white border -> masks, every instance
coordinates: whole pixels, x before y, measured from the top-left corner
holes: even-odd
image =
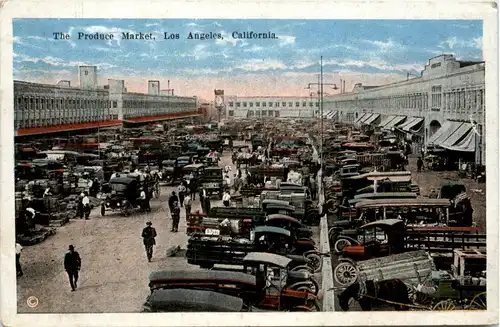
[[[0,276],[2,324],[9,326],[105,326],[226,326],[249,325],[261,326],[294,325],[304,326],[321,325],[461,325],[498,324],[498,168],[498,21],[496,4],[489,2],[468,3],[464,1],[407,1],[373,2],[293,1],[289,0],[284,3],[269,0],[256,2],[234,0],[230,2],[221,0],[188,2],[174,1],[112,1],[97,0],[89,1],[64,0],[24,1],[0,1],[1,62],[0,96],[1,104],[0,147],[1,173],[0,182],[1,224],[0,233],[1,247],[0,258],[2,267]],[[308,313],[240,314],[207,313],[203,314],[30,314],[16,315],[16,279],[14,265],[14,224],[13,135],[13,122],[12,33],[12,17],[20,18],[222,18],[350,19],[484,19],[483,51],[486,64],[486,105],[487,171],[488,303],[488,312],[480,312],[385,312]]]

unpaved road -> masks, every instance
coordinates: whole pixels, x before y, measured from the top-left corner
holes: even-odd
[[[186,234],[185,210],[181,209],[181,219],[178,233],[170,233],[171,221],[168,209],[168,198],[175,187],[162,187],[160,199],[152,199],[151,204],[152,212],[147,214],[136,214],[125,218],[116,213],[108,213],[102,218],[98,209],[94,209],[89,220],[72,220],[67,225],[57,228],[57,233],[39,244],[24,248],[21,258],[24,276],[17,279],[18,313],[118,313],[139,312],[149,292],[148,285],[148,277],[151,272],[159,270],[198,270],[198,266],[189,265],[184,257],[166,257],[166,249],[178,245],[185,249],[189,238]],[[74,245],[83,260],[77,290],[72,292],[63,264],[64,256],[70,244]],[[152,262],[148,263],[142,241],[141,233],[147,221],[151,221],[158,234]],[[38,304],[34,309],[27,306],[27,299],[31,296],[38,298]],[[231,163],[229,154],[225,152],[221,166]],[[193,211],[200,209],[199,195],[193,203]],[[222,202],[214,199],[211,206],[222,206]]]

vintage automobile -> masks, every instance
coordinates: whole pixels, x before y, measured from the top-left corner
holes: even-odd
[[[303,224],[297,219],[286,215],[280,214],[267,215],[265,224],[269,226],[281,227],[289,230],[299,238],[312,238],[312,229],[309,227]]]
[[[318,309],[313,300],[317,299],[319,288],[311,273],[305,270],[290,270],[291,259],[282,256],[265,253],[250,253],[242,259],[243,268],[242,272],[234,271],[209,270],[197,271],[165,271],[153,272],[149,279],[149,286],[152,294],[160,290],[178,290],[187,291],[210,292],[241,298],[245,306],[273,310],[291,310],[298,306],[305,306],[309,309]],[[271,287],[276,288],[277,291],[269,292]]]
[[[261,201],[261,206],[263,211],[264,211],[268,214],[280,214],[289,215],[293,217],[293,213],[295,212],[295,207],[289,204],[289,202],[287,201],[271,199],[265,199]]]
[[[205,167],[203,164],[191,164],[184,166],[182,169],[182,174],[184,179],[190,179],[190,175],[197,176],[203,176],[204,171]]]
[[[245,312],[249,312],[248,307],[244,306],[243,300],[239,297],[227,295],[222,293],[210,291],[179,288],[180,289],[156,289],[148,296],[143,306],[143,312]]]
[[[161,169],[162,177],[161,181],[170,184],[172,183],[179,178],[179,172],[177,168],[176,167],[176,160],[163,160],[161,163]]]
[[[218,167],[206,167],[203,172],[200,182],[201,182],[201,187],[205,189],[209,196],[215,194],[221,199],[223,194],[223,181],[222,168]]]
[[[215,264],[232,265],[240,265],[244,256],[248,253],[257,251],[264,252],[271,252],[286,255],[293,259],[293,267],[298,267],[309,266],[315,271],[321,270],[321,257],[315,246],[315,242],[311,239],[295,238],[290,231],[283,228],[271,226],[257,226],[250,232],[250,239],[243,237],[235,237],[223,236],[211,231],[205,234],[193,234],[188,241],[186,256],[188,263],[198,265],[203,268],[212,268]]]
[[[107,211],[119,211],[126,216],[130,215],[133,209],[137,208],[141,205],[138,200],[140,193],[141,182],[137,178],[125,176],[111,179],[108,184],[103,185],[103,193],[108,194],[105,199],[101,204],[101,215],[104,216]]]

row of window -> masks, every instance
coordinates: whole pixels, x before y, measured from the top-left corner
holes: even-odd
[[[53,98],[49,97],[27,96],[17,96],[14,102],[14,111],[33,110],[74,109],[97,109],[110,108],[112,102],[108,100],[98,99],[66,98]],[[113,106],[116,107],[116,100]]]
[[[231,102],[228,102],[229,107],[245,107],[243,108],[250,107],[281,107],[294,107],[294,103],[296,107],[300,107],[302,104],[302,107],[317,107],[319,106],[318,102],[314,102],[310,101],[310,102],[305,101],[299,102],[301,101],[293,102],[235,102],[229,101]]]
[[[153,108],[162,108],[167,107],[173,105],[175,106],[192,107],[193,111],[196,106],[196,104],[192,101],[140,101],[124,100],[123,103],[123,108],[144,108],[148,109]]]
[[[145,110],[137,108],[124,108],[123,111],[124,118],[137,117],[152,116],[168,114],[173,113],[179,113],[188,111],[190,110],[186,110],[192,105],[188,104],[182,106],[176,105],[175,107],[167,108],[155,108],[151,110]],[[195,108],[191,108],[191,112],[195,110]]]
[[[105,120],[112,119],[113,115],[108,114],[103,116],[95,115],[88,116],[84,117],[72,117],[68,116],[62,117],[47,117],[43,116],[35,117],[34,115],[30,116],[23,116],[18,113],[15,113],[14,122],[14,126],[16,129],[23,128],[46,127],[64,124],[86,123]]]
[[[430,106],[431,110],[436,111],[444,110],[448,112],[467,113],[482,113],[484,106],[484,89],[455,89],[443,91],[441,86],[432,86],[431,91]],[[429,98],[428,93],[418,93],[405,95],[385,97],[374,99],[347,100],[337,101],[331,103],[327,102],[333,109],[340,110],[353,110],[362,109],[375,110],[380,109],[383,111],[390,109],[398,110],[405,109],[414,109],[425,110],[429,109]]]

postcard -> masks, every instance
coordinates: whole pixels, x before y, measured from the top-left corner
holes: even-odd
[[[155,2],[50,1],[42,2],[4,2],[1,15],[1,83],[2,104],[1,155],[1,320],[5,326],[111,326],[442,325],[498,324],[498,16],[495,3],[395,2],[360,3],[356,2],[175,2],[168,5]]]

